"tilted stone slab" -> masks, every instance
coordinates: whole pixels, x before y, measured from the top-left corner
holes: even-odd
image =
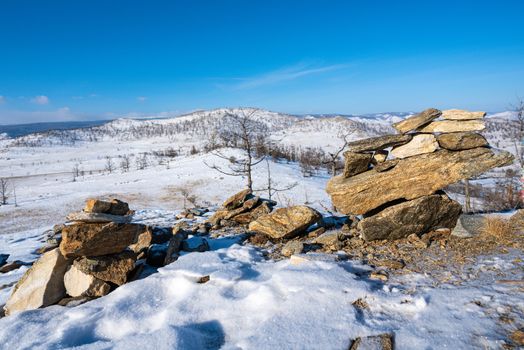
[[[451,110],[446,110],[442,111],[442,117],[443,119],[452,120],[464,120],[481,119],[485,117],[486,113],[487,112],[479,111],[471,111],[455,109],[449,109]]]
[[[485,129],[485,124],[483,120],[444,120],[440,121],[434,121],[419,130],[422,132],[427,133],[437,132],[442,133],[463,132],[472,131],[481,131]]]
[[[440,146],[445,149],[452,150],[463,150],[487,146],[489,145],[486,139],[481,135],[477,133],[467,132],[458,132],[456,133],[451,133],[441,134],[437,136],[437,140]]]
[[[402,133],[407,133],[407,132],[415,130],[437,118],[443,113],[437,109],[431,108],[425,110],[418,114],[407,118],[404,120],[393,124],[393,127],[397,130]]]
[[[367,241],[384,239],[391,240],[402,238],[413,234],[420,235],[441,228],[447,228],[452,229],[456,224],[462,209],[461,205],[444,194],[435,194],[437,195],[424,196],[413,200],[390,206],[374,215],[363,219],[359,222],[357,227],[361,234],[363,239]]]
[[[397,158],[405,158],[421,154],[431,153],[437,150],[439,146],[438,142],[433,134],[416,134],[411,141],[404,145],[399,146],[393,149],[391,152],[392,155]]]
[[[82,271],[74,265],[69,268],[64,277],[64,282],[67,294],[73,297],[87,296],[90,297],[100,297],[106,295],[110,292],[111,288],[109,284],[93,276]]]
[[[334,177],[328,181],[326,190],[331,197],[333,203],[337,210],[345,214],[364,214],[384,204],[400,199],[413,199],[423,196],[430,195],[452,183],[479,175],[493,168],[511,164],[514,158],[509,152],[503,152],[495,155],[489,148],[476,148],[475,149],[453,152],[445,150],[439,150],[433,153],[426,154],[398,160],[397,165],[385,172],[378,172],[373,169],[350,178],[346,178],[341,175]]]
[[[369,153],[357,153],[348,151],[344,153],[345,161],[344,169],[344,173],[343,173],[345,177],[350,177],[366,171],[367,171],[371,162],[373,154]]]
[[[389,147],[402,145],[407,143],[407,142],[411,141],[412,137],[411,135],[388,135],[370,138],[356,141],[348,143],[347,148],[352,152],[369,152],[373,151],[382,150]]]

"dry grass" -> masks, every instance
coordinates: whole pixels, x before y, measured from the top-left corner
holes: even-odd
[[[497,237],[505,237],[511,235],[513,232],[513,228],[510,222],[506,219],[501,217],[495,216],[488,216],[484,218],[483,226],[481,229],[482,234],[489,235]]]

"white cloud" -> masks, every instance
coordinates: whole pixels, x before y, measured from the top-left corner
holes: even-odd
[[[25,123],[46,122],[61,121],[88,120],[95,117],[76,114],[71,111],[69,107],[63,107],[56,110],[50,111],[22,111],[18,110],[0,111],[0,124],[18,124]]]
[[[44,95],[38,95],[31,99],[31,102],[35,104],[41,105],[45,105],[49,104],[50,101],[48,97]]]
[[[138,98],[137,96],[137,101],[141,102],[141,103],[146,101],[147,99],[147,97],[143,96],[139,96]]]
[[[5,103],[6,101],[5,97],[1,95],[0,96],[0,105]]]
[[[340,69],[347,67],[347,65],[342,65],[314,66],[306,64],[300,64],[290,67],[284,68],[253,77],[246,78],[242,78],[240,83],[234,85],[234,89],[239,90],[251,89],[262,86],[275,84],[280,82],[293,80],[310,75],[319,74]]]

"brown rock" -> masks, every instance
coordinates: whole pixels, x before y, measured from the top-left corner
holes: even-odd
[[[352,142],[348,143],[348,147],[349,151],[354,152],[369,152],[373,151],[382,150],[389,147],[402,145],[408,142],[412,139],[412,135],[385,135],[387,136],[382,136],[365,139]]]
[[[505,152],[495,155],[491,150],[484,148],[475,148],[475,149],[453,152],[443,150],[399,160],[396,166],[386,172],[378,172],[373,169],[350,178],[339,176],[332,178],[327,185],[327,191],[331,196],[333,204],[341,213],[358,215],[366,213],[384,204],[400,199],[413,199],[432,194],[448,185],[464,179],[473,177],[493,168],[510,164],[514,158],[510,153]]]
[[[358,229],[361,233],[362,238],[367,241],[386,239],[391,240],[402,238],[414,234],[418,235],[441,228],[454,228],[461,213],[461,205],[448,197],[444,193],[421,197],[413,200],[390,206],[374,215],[365,218],[360,221],[358,225]]]
[[[6,273],[17,269],[25,265],[24,262],[23,262],[19,260],[15,260],[15,261],[8,263],[0,267],[0,273]]]
[[[304,244],[302,242],[295,240],[293,240],[288,242],[282,247],[281,254],[284,256],[289,257],[295,254],[301,254],[304,248]]]
[[[7,315],[26,310],[30,310],[51,305],[59,301],[65,296],[64,275],[71,262],[64,257],[57,248],[42,255],[23,276],[14,287],[13,291],[4,308]]]
[[[264,200],[264,202],[254,209],[248,212],[237,215],[232,218],[232,220],[240,224],[245,225],[246,225],[264,215],[269,214],[272,210],[271,206],[266,202]]]
[[[111,223],[105,224],[84,223],[80,224],[75,224],[65,227],[62,233],[62,240],[60,245],[60,249],[63,255],[67,257],[94,256],[98,256],[116,253],[120,253],[129,246],[136,243],[142,233],[148,230],[146,226],[138,224],[121,224]]]
[[[147,250],[152,243],[153,237],[153,233],[150,227],[146,226],[143,232],[139,233],[136,243],[133,244],[129,246],[129,249],[138,254],[139,253]]]
[[[92,297],[100,297],[106,295],[110,292],[111,286],[107,283],[93,276],[82,271],[76,266],[73,264],[65,274],[64,279],[64,284],[68,295],[75,297],[87,296]]]
[[[458,150],[463,150],[487,146],[489,145],[486,139],[481,135],[477,133],[465,132],[459,132],[455,133],[451,133],[441,134],[437,136],[437,140],[439,144],[442,148],[455,151]]]
[[[434,121],[429,124],[420,130],[421,132],[428,133],[440,132],[441,133],[463,132],[474,131],[481,131],[485,129],[485,125],[484,121],[480,120],[466,120],[462,121],[458,120],[444,120],[440,121]]]
[[[345,160],[344,171],[344,177],[350,177],[358,174],[368,170],[372,157],[372,153],[357,153],[348,151],[344,153]]]
[[[113,199],[110,201],[111,205],[108,214],[117,215],[126,215],[130,212],[129,207],[127,203],[119,200],[117,199]]]
[[[435,108],[431,108],[425,110],[418,114],[411,117],[409,117],[402,121],[393,124],[393,127],[397,130],[402,133],[406,133],[417,129],[427,124],[433,120],[439,117],[443,113]]]
[[[270,214],[262,216],[249,224],[249,230],[254,232],[266,234],[268,236],[274,239],[282,239],[295,237],[307,229],[307,228],[321,219],[321,215],[315,210],[306,206],[291,206],[293,207],[281,208]]]
[[[225,209],[230,210],[232,210],[241,207],[247,199],[251,198],[253,192],[249,189],[245,189],[235,194],[226,200],[222,205]]]
[[[189,232],[185,228],[176,225],[173,229],[173,235],[170,240],[168,246],[165,260],[164,265],[169,264],[177,260],[181,245],[182,241],[188,238]]]
[[[132,252],[127,251],[119,254],[93,257],[84,257],[73,262],[73,264],[77,269],[98,279],[120,285],[124,284],[127,280],[128,274],[135,268],[136,255]]]
[[[227,213],[223,218],[223,219],[228,220],[234,217],[235,216],[248,211],[252,209],[259,203],[260,199],[260,197],[256,196],[245,201],[241,207],[232,210]]]
[[[431,153],[437,150],[439,145],[434,135],[432,134],[416,134],[411,141],[404,145],[399,146],[394,148],[391,152],[392,155],[397,158],[405,158],[427,153]]]
[[[379,335],[363,337],[356,338],[352,343],[349,350],[394,350],[393,336],[390,334],[381,334]]]
[[[442,117],[443,119],[452,120],[462,120],[483,119],[486,114],[486,112],[479,111],[475,112],[471,112],[466,110],[452,109],[448,110],[444,110],[442,113]]]
[[[399,160],[397,159],[390,159],[376,165],[375,165],[373,169],[378,172],[384,172],[389,170],[396,166]]]
[[[97,199],[88,199],[84,208],[84,212],[89,213],[96,213],[116,215],[124,215],[128,214],[129,210],[128,204],[124,202],[117,199],[113,199],[110,201],[104,201]]]
[[[375,164],[379,164],[385,162],[388,156],[389,152],[384,150],[377,150],[373,155],[372,163]]]

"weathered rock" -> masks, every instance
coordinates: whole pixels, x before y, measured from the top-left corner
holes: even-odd
[[[399,160],[396,166],[386,172],[378,172],[374,169],[349,178],[338,176],[331,179],[327,185],[327,191],[331,196],[333,204],[341,213],[358,215],[366,213],[386,203],[401,199],[413,199],[432,194],[448,185],[464,179],[473,177],[493,168],[510,164],[514,158],[510,153],[506,152],[495,154],[490,150],[485,148],[475,148],[475,149],[453,152],[445,150],[439,150],[435,152]]]
[[[149,265],[155,267],[159,267],[164,266],[165,261],[167,253],[167,245],[163,244],[152,244],[149,248],[148,250],[146,262]]]
[[[377,164],[385,162],[388,156],[389,152],[385,150],[378,150],[374,152],[372,162],[373,164]]]
[[[7,273],[11,271],[15,270],[27,264],[22,261],[18,260],[15,260],[0,267],[0,273]]]
[[[10,255],[8,254],[0,254],[0,267],[1,267],[6,264],[8,259]]]
[[[100,297],[108,294],[112,287],[107,283],[91,275],[84,272],[74,265],[72,265],[64,276],[64,284],[68,295],[75,297],[87,296],[92,297]]]
[[[348,151],[344,153],[345,161],[344,169],[344,173],[343,173],[345,177],[350,177],[358,174],[368,170],[372,157],[372,153],[357,153]]]
[[[93,276],[105,282],[111,282],[117,285],[121,285],[125,283],[129,274],[135,268],[136,254],[133,252],[127,251],[119,254],[93,257],[84,257],[74,261],[73,265],[81,271],[85,273]]]
[[[487,146],[489,145],[486,139],[481,135],[476,133],[466,132],[458,132],[456,133],[451,133],[441,134],[437,136],[437,140],[440,146],[445,149],[452,150],[463,150]]]
[[[434,135],[430,134],[416,134],[411,141],[404,145],[399,146],[394,148],[391,152],[392,155],[397,158],[405,158],[427,153],[431,153],[437,150],[439,145]]]
[[[230,211],[226,214],[224,215],[223,219],[228,220],[234,217],[235,216],[248,211],[252,209],[259,203],[260,199],[260,197],[256,196],[245,201],[242,206],[239,207]]]
[[[384,172],[389,170],[396,166],[399,160],[397,159],[390,159],[376,165],[375,165],[373,169],[378,172]]]
[[[481,111],[473,112],[465,110],[453,109],[449,109],[451,110],[446,110],[442,111],[442,117],[443,119],[452,120],[462,120],[483,119],[486,114],[486,112]]]
[[[102,224],[87,224],[75,224],[65,227],[62,233],[62,241],[60,245],[60,249],[63,255],[67,257],[94,256],[98,256],[116,253],[120,253],[129,246],[136,243],[142,233],[149,229],[144,225],[136,224],[118,224],[114,223]]]
[[[393,240],[409,236],[411,234],[421,235],[421,234],[441,228],[448,228],[452,229],[456,224],[461,212],[462,208],[460,204],[450,199],[444,194],[437,194],[418,198],[413,200],[390,206],[374,215],[362,219],[358,224],[358,229],[361,233],[362,238],[367,241],[383,239]]]
[[[71,262],[63,256],[57,248],[42,255],[24,275],[18,282],[14,288],[12,293],[5,306],[6,316],[20,311],[35,309],[51,305],[59,301],[65,296],[64,275]]]
[[[109,201],[105,201],[97,199],[89,199],[86,201],[86,205],[83,212],[90,213],[97,213],[115,215],[125,215],[129,213],[129,208],[128,204],[124,202],[117,199],[112,199]]]
[[[245,189],[235,194],[226,200],[222,205],[225,209],[230,210],[232,210],[241,207],[247,199],[248,200],[252,195],[252,191],[249,189]]]
[[[248,212],[237,215],[231,219],[239,224],[246,225],[264,215],[265,215],[269,214],[272,210],[272,208],[267,201],[263,201],[259,206],[252,210]]]
[[[382,136],[365,139],[352,142],[348,143],[347,148],[352,152],[369,152],[373,151],[382,150],[389,147],[402,145],[408,142],[412,139],[412,135],[385,135],[387,136]]]
[[[222,209],[224,210],[217,210],[208,220],[208,222],[212,225],[218,225],[222,219],[224,219],[227,214],[228,216],[229,210]]]
[[[513,214],[509,220],[510,225],[518,232],[524,232],[524,209],[520,209],[514,214]]]
[[[340,232],[336,231],[328,231],[315,238],[312,243],[319,244],[323,246],[333,246],[337,244],[340,240]]]
[[[465,120],[463,121],[459,120],[444,120],[440,121],[434,121],[429,124],[421,129],[420,130],[421,132],[426,133],[440,132],[443,133],[462,132],[475,131],[481,131],[485,129],[485,124],[483,120]]]
[[[152,243],[153,237],[153,233],[150,227],[146,226],[144,231],[140,233],[139,234],[136,243],[133,244],[128,247],[130,249],[134,252],[138,254],[139,253],[147,250]]]
[[[172,228],[168,227],[162,227],[154,226],[152,229],[152,235],[153,233],[152,239],[152,243],[155,244],[161,244],[169,242],[169,241],[172,236]]]
[[[190,238],[183,241],[182,242],[181,246],[181,250],[188,252],[204,252],[209,250],[210,248],[208,241],[206,239],[196,236]]]
[[[349,350],[393,350],[394,346],[393,340],[393,336],[390,334],[382,334],[380,335],[370,336],[357,338],[353,341],[351,346]]]
[[[100,213],[76,212],[74,212],[67,215],[66,220],[69,222],[92,223],[107,223],[112,222],[121,224],[124,223],[128,223],[132,221],[132,216],[130,215],[119,216],[110,214]]]
[[[315,210],[306,206],[291,206],[293,207],[281,208],[270,214],[262,216],[249,224],[249,230],[255,232],[262,233],[274,239],[283,239],[295,237],[306,230],[307,228],[321,219],[321,215]]]
[[[282,247],[281,254],[284,256],[289,257],[296,254],[300,254],[302,253],[304,248],[304,244],[302,242],[295,240],[293,240],[288,242]]]
[[[163,265],[167,265],[177,260],[181,244],[183,240],[187,239],[189,232],[183,228],[179,226],[175,226],[173,229],[173,235],[170,240],[168,246],[166,253],[166,257]]]
[[[402,133],[406,133],[417,129],[427,124],[433,120],[439,117],[442,113],[441,111],[433,108],[425,110],[418,114],[411,117],[409,117],[402,121],[393,124],[393,127],[397,130]]]

